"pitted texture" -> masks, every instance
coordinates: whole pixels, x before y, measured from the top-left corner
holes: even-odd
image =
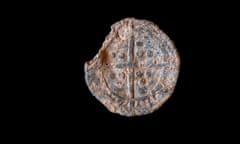
[[[116,23],[111,26],[111,31],[106,38],[98,54],[92,60],[85,63],[85,79],[90,91],[100,102],[106,106],[109,111],[125,116],[135,116],[149,114],[156,110],[171,96],[177,81],[179,71],[180,61],[177,51],[173,43],[166,34],[150,21],[144,20],[140,20],[133,18],[126,18]]]

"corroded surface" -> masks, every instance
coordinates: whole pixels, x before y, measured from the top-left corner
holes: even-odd
[[[94,59],[85,63],[85,79],[91,93],[112,112],[120,114],[120,115],[129,116],[143,115],[151,113],[157,109],[169,98],[173,91],[176,84],[179,71],[180,60],[176,50],[172,42],[166,34],[161,31],[158,27],[151,22],[146,20],[140,20],[132,18],[126,18],[116,23],[111,26],[111,31],[106,38],[98,54],[94,58]]]

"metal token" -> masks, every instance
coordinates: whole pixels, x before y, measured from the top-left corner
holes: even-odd
[[[168,36],[153,23],[149,21],[132,18],[126,18],[110,26],[112,27],[97,55],[91,60],[85,63],[85,79],[90,92],[110,111],[125,116],[137,116],[149,114],[160,108],[165,101],[170,97],[174,90],[178,78],[180,63],[180,59],[176,49],[173,43]]]

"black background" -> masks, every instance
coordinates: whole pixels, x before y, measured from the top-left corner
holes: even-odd
[[[46,81],[50,93],[44,96],[44,100],[47,105],[45,112],[53,120],[53,124],[61,123],[64,127],[70,124],[70,126],[82,126],[89,125],[89,128],[99,126],[104,128],[111,127],[118,129],[126,128],[127,129],[157,128],[172,127],[179,127],[183,128],[182,125],[188,125],[195,121],[205,113],[204,103],[207,103],[202,98],[201,92],[196,88],[196,84],[199,79],[194,76],[199,74],[196,70],[198,61],[195,61],[197,52],[200,49],[198,41],[199,36],[197,34],[202,29],[197,29],[199,26],[190,15],[178,14],[145,14],[114,14],[106,12],[100,15],[96,13],[86,15],[82,13],[78,14],[78,11],[68,9],[60,12],[51,12],[50,15],[43,19],[43,31],[46,32],[43,39],[48,41],[47,45],[44,49],[48,56],[47,60],[50,60],[48,64],[49,70],[47,75],[48,81]],[[134,17],[142,19],[147,19],[156,23],[175,43],[181,58],[181,68],[178,82],[175,91],[170,99],[157,111],[150,115],[133,118],[129,118],[110,113],[104,106],[93,97],[88,89],[84,80],[84,63],[94,57],[100,48],[106,36],[110,31],[110,25],[126,17]]]
[[[46,96],[46,100],[49,104],[47,108],[50,108],[49,116],[58,122],[67,124],[68,122],[77,126],[82,126],[89,125],[89,128],[99,126],[103,128],[128,129],[132,130],[145,128],[149,129],[154,128],[162,129],[168,127],[178,127],[183,128],[183,125],[195,125],[194,123],[199,118],[206,114],[205,108],[207,104],[202,97],[207,95],[198,89],[198,83],[200,79],[198,69],[199,62],[195,61],[200,47],[197,43],[199,36],[195,35],[200,31],[193,27],[195,24],[194,19],[176,14],[172,15],[163,15],[159,14],[151,15],[132,14],[126,15],[116,15],[105,13],[100,16],[92,14],[82,17],[75,13],[68,12],[65,16],[59,15],[53,17],[54,21],[49,25],[48,29],[52,35],[50,39],[52,46],[47,47],[46,52],[50,48],[50,53],[49,57],[53,63],[48,67],[54,70],[50,77],[53,82],[49,88],[52,93]],[[162,30],[167,33],[170,38],[174,41],[181,57],[181,66],[179,78],[175,91],[170,99],[157,111],[152,114],[146,116],[130,118],[120,116],[110,112],[98,101],[94,98],[88,89],[84,80],[84,63],[94,57],[100,48],[106,36],[110,31],[110,25],[126,17],[134,17],[142,19],[147,19],[152,21],[159,25]]]
[[[148,138],[153,136],[156,138],[162,138],[169,135],[186,135],[182,138],[191,137],[198,139],[202,136],[212,137],[212,132],[224,127],[216,122],[225,117],[225,113],[222,107],[222,103],[225,99],[221,95],[226,94],[221,83],[225,80],[224,76],[220,79],[215,70],[221,68],[224,63],[221,56],[225,51],[217,43],[225,38],[218,35],[221,33],[216,26],[219,21],[219,13],[213,10],[212,7],[202,4],[181,3],[181,5],[175,4],[166,4],[158,5],[154,3],[149,3],[135,8],[125,5],[118,8],[109,6],[107,7],[100,6],[96,9],[89,5],[86,6],[81,4],[71,5],[58,4],[41,7],[33,7],[18,15],[20,23],[27,29],[22,29],[28,36],[28,44],[31,55],[31,59],[27,59],[31,70],[27,74],[31,79],[28,94],[31,96],[25,99],[27,104],[25,113],[29,118],[25,123],[31,123],[33,130],[38,129],[50,134],[67,134],[84,138],[89,135],[97,135],[106,134],[106,138],[112,133],[117,138],[122,137],[124,138],[136,135],[139,137]],[[84,80],[84,63],[92,59],[97,53],[110,30],[110,26],[114,23],[126,17],[134,17],[140,19],[146,19],[155,23],[173,40],[180,55],[181,63],[179,78],[174,92],[168,101],[157,111],[149,115],[136,117],[126,117],[111,113],[91,94]],[[204,131],[203,135],[197,135],[198,131]]]

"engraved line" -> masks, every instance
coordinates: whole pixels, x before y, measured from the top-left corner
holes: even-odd
[[[131,76],[131,87],[130,85],[131,90],[133,99],[135,96],[135,91],[134,76],[134,72],[135,74],[134,67],[134,36],[132,35],[130,39],[130,47],[129,45],[130,54],[129,52],[131,59],[130,57],[129,65],[131,69],[132,73],[130,74]]]
[[[137,64],[135,63],[130,62],[128,63],[118,64],[114,66],[110,67],[112,66],[100,66],[87,70],[88,71],[102,70],[107,69],[116,69],[131,68],[138,68]],[[168,64],[165,63],[161,63],[163,64],[151,64],[147,66],[143,67],[140,68],[159,68],[164,67]]]

